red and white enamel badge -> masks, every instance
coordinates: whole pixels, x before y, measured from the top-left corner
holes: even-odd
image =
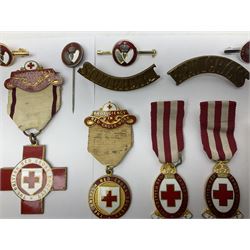
[[[184,216],[191,217],[191,213],[187,211],[188,197],[188,193],[186,185],[184,181],[181,176],[176,173],[176,169],[173,165],[169,164],[165,164],[161,170],[162,173],[158,176],[154,184],[153,191],[154,200],[157,210],[158,211],[154,213],[159,217],[172,218],[179,218]]]
[[[131,42],[127,40],[119,40],[114,46],[112,50],[113,51],[109,51],[97,50],[97,54],[100,55],[112,55],[115,62],[120,65],[123,66],[127,66],[131,65],[136,61],[138,54],[150,55],[153,57],[155,57],[157,53],[158,52],[154,49],[150,50],[138,50],[135,45]]]
[[[138,53],[136,48],[133,43],[130,42],[126,40],[123,40],[116,43],[112,51],[113,58],[117,64],[121,65],[122,66],[128,66],[130,65],[136,60],[137,56]]]
[[[124,180],[117,176],[107,176],[102,177],[95,181],[90,189],[89,196],[89,205],[93,213],[100,218],[119,218],[124,215],[127,211],[130,205],[131,199],[131,194],[128,186]]]
[[[67,168],[63,167],[56,168],[52,168],[44,159],[45,155],[45,146],[39,145],[33,145],[29,146],[24,146],[23,151],[23,160],[17,164],[14,168],[0,168],[0,190],[5,191],[13,191],[21,200],[21,214],[44,214],[44,198],[52,191],[59,191],[66,190],[67,176]]]
[[[89,194],[89,205],[92,212],[99,218],[119,218],[125,214],[129,208],[131,200],[131,194],[128,186],[124,180],[113,174],[114,168],[118,165],[128,152],[133,145],[132,126],[136,121],[136,117],[129,114],[127,110],[123,110],[113,103],[109,102],[101,107],[98,111],[93,111],[92,115],[84,119],[85,124],[89,127],[88,144],[88,150],[100,163],[106,167],[106,175],[96,180],[91,186]]]
[[[191,218],[192,214],[187,210],[188,200],[188,193],[186,185],[181,176],[177,173],[176,168],[181,162],[181,152],[184,148],[183,131],[184,105],[184,101],[166,101],[164,102],[155,102],[151,103],[151,129],[152,147],[159,160],[163,165],[161,168],[161,173],[157,178],[154,184],[153,191],[154,202],[157,209],[153,214],[151,218]]]
[[[29,54],[29,52],[27,50],[20,48],[18,50],[12,51],[5,45],[1,43],[0,44],[0,66],[9,66],[13,64],[15,56],[28,56]]]
[[[242,214],[238,210],[240,199],[240,192],[238,184],[234,177],[230,174],[229,169],[226,164],[222,162],[218,162],[214,168],[214,172],[209,178],[206,185],[205,194],[207,204],[209,210],[207,210],[202,214],[206,218],[210,218],[214,216],[218,218],[233,218],[231,217],[241,218]]]
[[[226,165],[234,155],[237,150],[236,141],[234,137],[236,102],[230,101],[211,101],[209,102],[202,102],[200,105],[201,110],[200,117],[201,135],[203,147],[209,158],[217,162],[214,168],[213,173],[208,180],[205,189],[205,197],[208,208],[202,214],[204,218],[242,218],[243,216],[239,210],[240,196],[240,191],[236,180],[230,173],[229,167]]]
[[[11,185],[13,190],[19,198],[23,200],[32,201],[40,200],[46,196],[50,191],[53,185],[53,173],[51,168],[47,162],[41,159],[35,158],[28,158],[21,161],[13,170],[11,176]],[[28,166],[32,165],[32,168],[28,167]]]
[[[0,190],[5,191],[13,191],[21,200],[21,214],[44,214],[44,199],[51,191],[62,190],[66,190],[67,168],[51,168],[45,159],[45,146],[39,144],[37,136],[40,134],[59,109],[61,104],[61,86],[64,80],[52,69],[43,69],[36,61],[29,61],[19,70],[12,72],[10,78],[5,81],[5,86],[8,90],[8,105],[7,110],[10,117],[16,124],[19,129],[28,137],[32,145],[23,147],[23,156],[22,161],[17,164],[15,168],[0,168]]]

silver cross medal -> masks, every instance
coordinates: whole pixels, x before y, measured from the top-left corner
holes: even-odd
[[[73,69],[72,82],[72,113],[74,113],[75,107],[75,69],[81,62],[83,58],[84,54],[83,47],[82,49],[81,45],[75,42],[72,42],[68,44],[63,48],[61,56],[63,63],[68,67],[69,67]]]

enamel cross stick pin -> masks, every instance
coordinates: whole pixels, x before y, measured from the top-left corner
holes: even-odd
[[[81,62],[83,58],[84,54],[83,48],[82,48],[80,44],[75,42],[70,42],[72,43],[67,44],[62,51],[61,57],[64,64],[68,67],[73,68],[72,83],[72,111],[74,114],[75,106],[75,69]]]

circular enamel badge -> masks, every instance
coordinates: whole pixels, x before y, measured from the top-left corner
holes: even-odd
[[[47,162],[41,159],[35,158],[27,158],[20,162],[13,170],[11,176],[11,185],[13,190],[20,199],[28,201],[35,201],[43,199],[46,195],[50,192],[53,185],[53,173],[51,168]]]
[[[69,67],[73,68],[75,67],[81,62],[84,55],[84,53],[83,49],[80,44],[75,42],[70,42],[72,43],[67,44],[62,51],[61,57],[64,64]]]
[[[114,176],[104,176],[95,181],[90,189],[89,194],[89,204],[90,208],[95,215],[100,218],[118,218],[124,215],[127,211],[130,205],[131,199],[131,194],[128,186],[120,177]]]
[[[122,66],[128,66],[132,64],[136,60],[137,56],[138,53],[136,48],[133,43],[130,42],[126,40],[124,40],[117,42],[114,46],[112,52],[113,58],[117,64],[121,65]]]
[[[25,69],[28,70],[35,70],[39,68],[39,64],[35,61],[31,60],[29,61],[27,61],[24,66]]]
[[[4,44],[0,44],[0,66],[8,66],[12,63],[13,59],[13,56],[11,52]]]
[[[242,48],[240,54],[241,57],[244,62],[249,63],[250,61],[250,53],[249,55],[250,48],[250,42],[247,42]]]
[[[236,180],[235,179],[231,174],[228,174],[227,177],[219,177],[217,173],[213,173],[210,177],[207,183],[205,192],[206,200],[208,207],[213,214],[218,218],[228,218],[233,217],[236,213],[239,206],[240,198],[240,192],[239,187]]]
[[[162,174],[159,175],[155,182],[153,191],[154,200],[156,207],[158,211],[163,217],[170,218],[178,218],[182,216],[185,212],[187,208],[188,198],[188,194],[186,185],[184,181],[181,177],[181,176],[176,173],[175,173],[172,178],[167,178],[166,175]]]

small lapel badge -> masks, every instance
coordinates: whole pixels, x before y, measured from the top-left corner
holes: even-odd
[[[246,63],[249,63],[250,61],[250,52],[249,54],[250,48],[250,41],[249,41],[241,48],[231,48],[231,47],[225,50],[224,51],[225,54],[239,53],[242,60],[243,61]]]
[[[12,51],[5,45],[1,43],[0,44],[0,66],[10,66],[14,61],[14,57],[17,56],[28,56],[29,54],[30,53],[26,50],[22,48],[20,48],[17,50]]]
[[[135,45],[131,42],[126,40],[120,40],[122,41],[118,41],[114,46],[111,53],[111,51],[109,51],[97,50],[97,54],[100,55],[112,55],[113,58],[116,63],[122,66],[128,66],[134,63],[136,59],[138,54],[151,55],[153,56],[151,57],[155,57],[157,52],[156,51],[155,49],[150,50],[146,50],[142,51],[138,50]]]

